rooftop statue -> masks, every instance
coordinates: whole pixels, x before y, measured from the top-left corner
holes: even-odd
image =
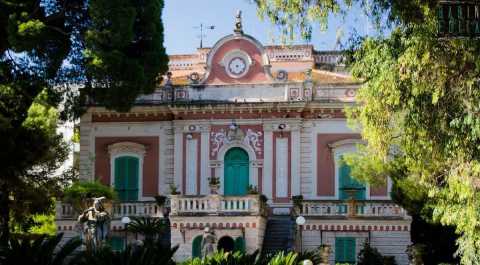
[[[242,16],[242,12],[243,11],[239,10],[237,12],[235,23],[235,27],[234,32],[238,34],[243,34],[242,21],[241,14]]]

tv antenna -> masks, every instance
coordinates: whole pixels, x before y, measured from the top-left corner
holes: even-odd
[[[203,38],[206,37],[206,34],[203,32],[207,30],[212,30],[216,28],[214,27],[216,26],[212,25],[207,26],[202,23],[200,23],[200,26],[193,27],[200,30],[200,35],[197,36],[200,38],[200,48],[203,48]]]

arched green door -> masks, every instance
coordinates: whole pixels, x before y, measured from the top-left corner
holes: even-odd
[[[200,235],[196,237],[195,237],[193,241],[192,242],[192,258],[201,258],[202,256],[202,241],[203,237]]]
[[[249,158],[247,152],[240,148],[232,148],[226,153],[224,161],[225,162],[224,179],[224,195],[232,195],[236,196],[241,195],[246,195],[249,183]]]

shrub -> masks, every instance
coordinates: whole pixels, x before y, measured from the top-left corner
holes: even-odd
[[[115,192],[112,188],[101,183],[97,181],[93,182],[88,182],[83,181],[79,182],[76,182],[71,186],[65,189],[63,199],[64,202],[72,204],[76,211],[81,211],[87,208],[90,200],[94,197],[101,197],[103,196],[110,200],[115,200],[117,197]]]
[[[363,249],[360,252],[358,258],[358,265],[396,265],[396,263],[394,257],[388,256],[390,257],[385,257],[375,248],[371,247],[369,243],[365,242]]]

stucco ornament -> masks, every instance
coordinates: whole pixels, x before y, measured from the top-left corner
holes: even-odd
[[[243,142],[245,145],[249,145],[253,148],[255,152],[261,154],[262,150],[262,143],[261,136],[264,134],[260,131],[256,132],[251,129],[247,129],[246,135],[243,141]]]
[[[88,248],[95,248],[105,240],[109,231],[110,223],[110,216],[103,205],[102,201],[105,200],[105,197],[99,197],[97,198],[93,198],[93,205],[87,209],[78,217],[78,221],[83,227],[83,237],[84,241]]]
[[[252,148],[258,155],[262,153],[263,144],[262,139],[263,133],[260,131],[255,131],[252,129],[247,129],[245,133],[241,128],[230,129],[226,130],[222,129],[216,132],[211,132],[211,156],[214,157],[216,156],[223,145],[229,145],[235,143],[241,143],[248,146],[251,146]]]

